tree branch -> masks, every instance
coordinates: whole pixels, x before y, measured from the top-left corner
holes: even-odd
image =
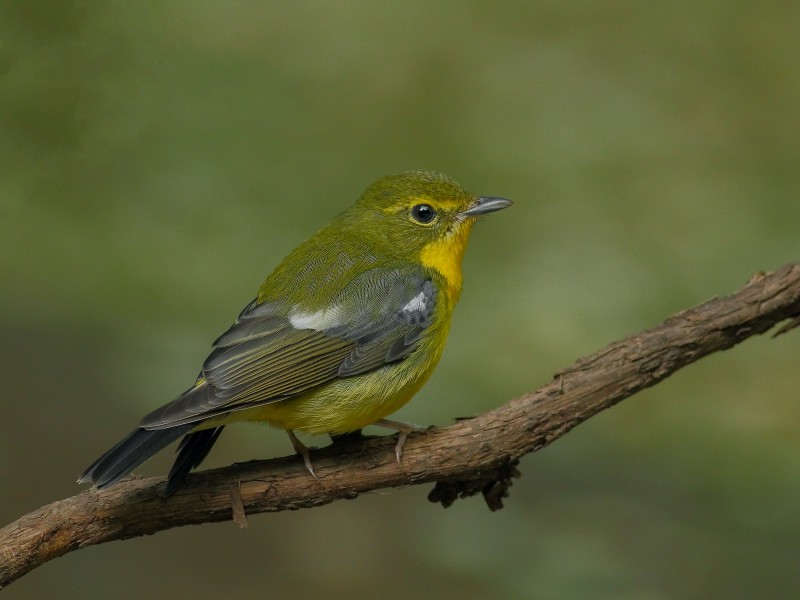
[[[406,444],[401,467],[394,461],[394,437],[364,439],[352,438],[314,453],[314,463],[320,482],[310,477],[297,456],[250,462],[190,475],[185,485],[169,498],[162,498],[164,478],[128,479],[102,492],[92,489],[43,507],[0,529],[0,589],[48,560],[86,546],[155,533],[173,527],[234,519],[242,527],[248,514],[314,507],[382,488],[437,482],[429,498],[448,507],[455,499],[481,492],[492,510],[501,507],[519,457],[544,447],[590,417],[645,388],[658,383],[677,370],[709,354],[729,348],[790,318],[789,331],[800,315],[800,262],[768,274],[758,273],[736,294],[712,300],[673,316],[655,328],[613,343],[556,374],[553,382],[478,417],[410,436]]]

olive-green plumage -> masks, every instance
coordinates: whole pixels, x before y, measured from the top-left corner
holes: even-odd
[[[244,309],[230,329],[217,339],[195,384],[176,399],[144,417],[135,431],[87,468],[81,478],[102,488],[118,480],[165,446],[186,433],[170,476],[170,491],[201,462],[225,425],[237,421],[259,421],[286,429],[313,475],[307,452],[291,432],[343,434],[376,423],[402,430],[397,452],[411,426],[384,420],[412,397],[430,376],[443,351],[453,310],[461,291],[461,261],[475,217],[510,205],[510,200],[472,196],[446,175],[429,172],[410,172],[383,178],[368,188],[358,202],[289,254],[265,281],[256,298]]]

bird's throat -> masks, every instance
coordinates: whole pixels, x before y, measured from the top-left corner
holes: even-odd
[[[462,286],[462,261],[471,227],[471,222],[462,224],[445,237],[430,243],[423,247],[420,257],[422,264],[427,267],[435,270],[443,277],[446,287],[447,296],[451,306],[457,302]]]

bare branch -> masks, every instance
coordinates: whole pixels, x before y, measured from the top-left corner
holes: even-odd
[[[519,457],[548,445],[588,418],[647,387],[652,386],[679,369],[711,353],[724,350],[779,323],[800,316],[800,262],[768,274],[758,273],[741,291],[723,298],[716,298],[671,317],[658,327],[613,343],[556,374],[553,381],[484,415],[410,436],[405,446],[402,467],[394,461],[394,438],[350,439],[314,453],[314,463],[320,482],[310,477],[298,457],[251,462],[195,474],[170,498],[161,497],[165,478],[129,479],[101,492],[92,489],[41,508],[0,529],[0,588],[51,559],[85,546],[150,534],[174,527],[233,519],[240,526],[247,526],[246,514],[310,508],[382,488],[437,482],[430,499],[448,506],[457,498],[481,492],[492,510],[501,507]]]

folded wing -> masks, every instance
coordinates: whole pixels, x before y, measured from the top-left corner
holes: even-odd
[[[145,416],[139,427],[152,430],[176,427],[234,411],[288,399],[336,379],[367,373],[404,359],[416,350],[433,317],[436,300],[436,288],[421,270],[410,269],[372,269],[355,278],[324,307],[288,306],[278,301],[250,302],[230,328],[214,342],[215,349],[206,360],[195,385],[170,403]]]

